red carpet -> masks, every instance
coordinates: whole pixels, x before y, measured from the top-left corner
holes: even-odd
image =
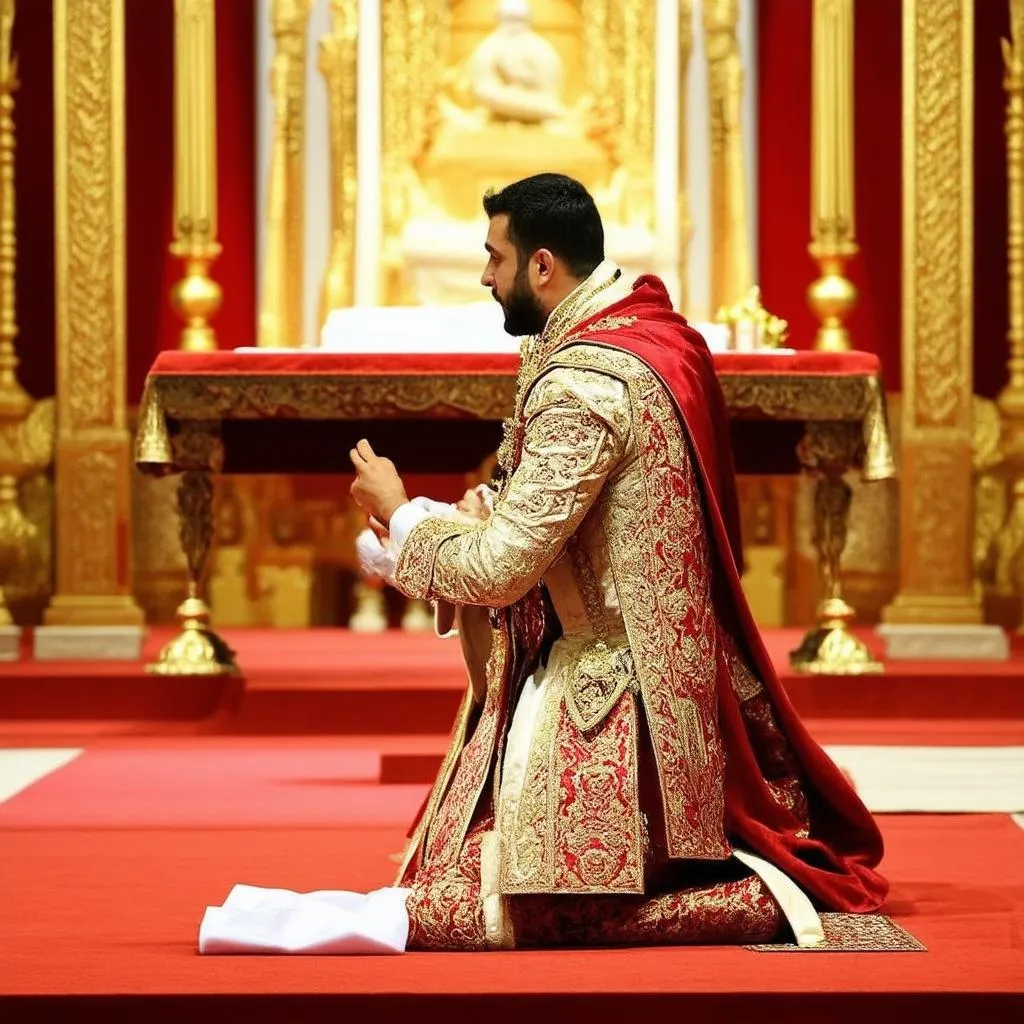
[[[830,1021],[896,1020],[916,1012],[930,1019],[1008,1020],[1024,1006],[1024,832],[1006,816],[882,817],[892,889],[889,912],[930,948],[927,954],[764,954],[721,948],[411,956],[381,959],[198,958],[195,936],[204,905],[219,902],[236,881],[301,889],[340,887],[363,889],[389,883],[407,822],[422,788],[378,786],[367,780],[377,755],[319,740],[209,740],[119,742],[87,753],[0,806],[0,1008],[1,1019],[68,1020],[89,1009],[106,1019],[293,1021],[349,1019],[364,1013],[379,1021],[485,1012],[489,1021],[612,1020],[641,1010],[691,1022],[753,1015],[760,1020],[812,1013]]]

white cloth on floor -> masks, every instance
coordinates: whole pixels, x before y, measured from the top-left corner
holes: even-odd
[[[345,891],[318,891],[306,893],[236,884],[222,905],[207,908],[199,928],[199,954],[282,954],[337,955],[396,954],[405,952],[409,928],[406,900],[411,889],[390,887],[365,894]]]

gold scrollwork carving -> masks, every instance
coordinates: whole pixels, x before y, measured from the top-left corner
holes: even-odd
[[[56,109],[57,281],[58,359],[70,399],[61,412],[63,431],[103,427],[123,427],[123,403],[114,391],[123,378],[125,293],[123,156],[124,138],[123,75],[123,0],[54,0],[55,64],[59,82],[55,98]]]
[[[901,559],[900,592],[882,615],[890,623],[980,623],[982,614],[979,589],[974,582],[971,443],[972,415],[974,0],[904,0],[903,9],[903,190],[903,380],[900,537]]]

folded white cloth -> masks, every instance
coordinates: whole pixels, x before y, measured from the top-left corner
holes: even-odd
[[[391,955],[403,953],[408,939],[409,921],[405,903],[410,889],[389,887],[366,894],[343,891],[319,891],[303,893],[236,884],[222,906],[207,907],[200,926],[198,944],[200,955],[226,954]]]

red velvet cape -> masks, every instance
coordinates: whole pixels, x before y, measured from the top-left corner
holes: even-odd
[[[802,837],[799,821],[772,797],[757,761],[727,672],[718,672],[719,725],[726,754],[726,829],[731,838],[777,865],[826,908],[850,913],[876,910],[887,894],[888,884],[874,869],[882,858],[883,844],[877,825],[842,773],[809,734],[780,684],[741,587],[742,562],[739,507],[726,406],[705,339],[674,311],[663,283],[652,275],[638,278],[630,295],[576,327],[569,342],[594,343],[632,353],[643,361],[669,389],[692,450],[703,487],[716,567],[714,592],[715,609],[766,690],[778,724],[798,761],[810,811],[810,834]],[[634,316],[637,321],[619,329],[601,330],[598,321],[612,316]]]

